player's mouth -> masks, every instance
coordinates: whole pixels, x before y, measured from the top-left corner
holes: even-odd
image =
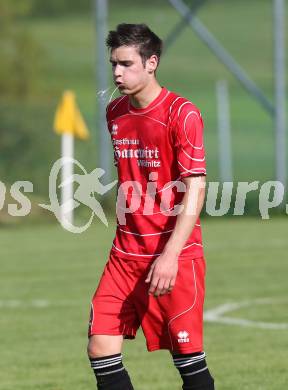
[[[124,84],[122,82],[118,81],[116,81],[115,84],[116,84],[118,88],[124,88]]]

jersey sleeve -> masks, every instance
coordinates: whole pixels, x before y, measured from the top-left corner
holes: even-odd
[[[206,162],[204,145],[203,134],[204,125],[201,114],[197,108],[188,101],[187,103],[183,104],[183,108],[179,108],[175,116],[175,138],[175,143],[177,162],[181,178],[193,175],[206,175]]]

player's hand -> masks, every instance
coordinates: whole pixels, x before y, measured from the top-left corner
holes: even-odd
[[[151,266],[145,282],[150,283],[150,287],[148,293],[152,294],[156,297],[169,293],[173,290],[175,283],[178,270],[178,256],[162,254],[153,262]]]

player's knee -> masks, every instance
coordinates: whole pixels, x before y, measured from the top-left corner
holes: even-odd
[[[87,353],[89,358],[95,358],[105,356],[105,350],[101,342],[97,337],[93,336],[89,338],[89,341],[87,347]]]
[[[90,359],[91,358],[95,358],[112,355],[112,354],[116,354],[121,352],[122,342],[123,338],[120,336],[93,335],[89,339],[89,341],[87,347],[87,353]]]

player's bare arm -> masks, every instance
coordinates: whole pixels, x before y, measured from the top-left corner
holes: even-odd
[[[154,296],[164,295],[172,290],[175,284],[178,268],[178,257],[189,237],[201,212],[204,203],[205,193],[205,176],[190,176],[182,179],[187,187],[182,202],[183,207],[182,211],[177,217],[175,227],[167,243],[163,252],[152,264],[145,282],[150,283],[149,294],[154,294]]]

